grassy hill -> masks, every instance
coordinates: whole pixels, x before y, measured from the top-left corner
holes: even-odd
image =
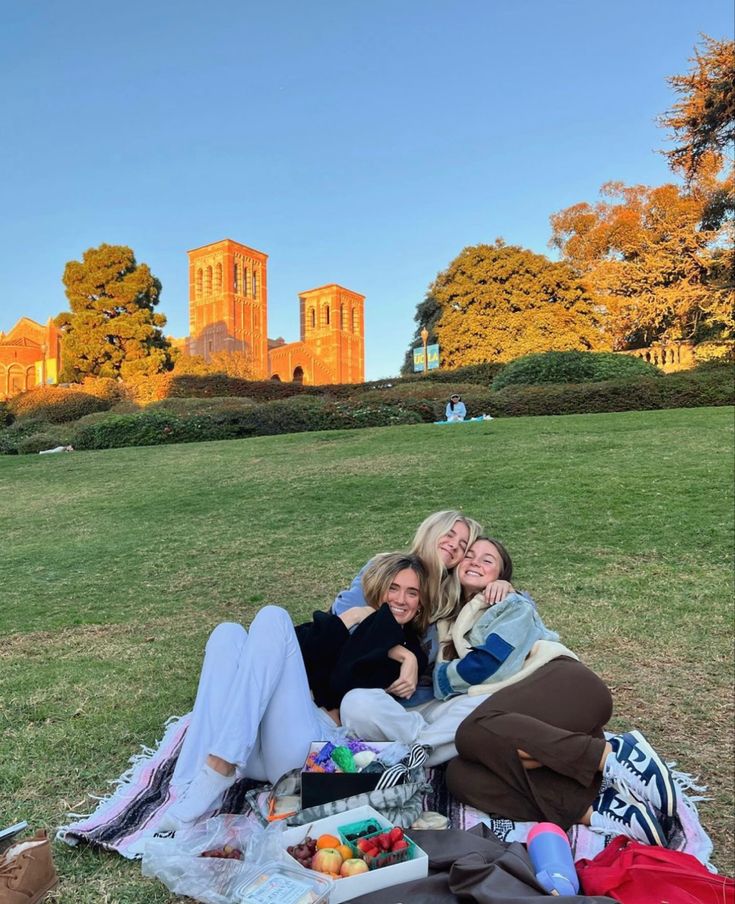
[[[499,420],[489,423],[443,426],[422,425],[60,455],[0,457],[2,552],[0,559],[0,813],[4,822],[25,818],[34,825],[58,825],[67,811],[88,812],[87,792],[104,793],[140,743],[155,742],[165,718],[190,708],[206,634],[222,619],[248,621],[265,601],[288,605],[296,621],[327,605],[373,552],[406,546],[421,518],[436,508],[462,507],[508,545],[517,564],[513,582],[534,594],[545,619],[613,688],[616,705],[613,727],[642,727],[660,751],[708,785],[713,799],[701,806],[702,820],[716,841],[715,863],[732,875],[733,678],[732,673],[733,410],[715,408]],[[139,866],[108,855],[56,846],[56,857],[63,880],[57,902],[135,904],[173,901],[163,888],[140,877]]]

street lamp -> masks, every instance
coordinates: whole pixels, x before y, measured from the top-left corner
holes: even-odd
[[[426,374],[428,370],[428,365],[427,344],[429,333],[425,326],[423,327],[420,333],[423,345],[424,361],[424,374]]]

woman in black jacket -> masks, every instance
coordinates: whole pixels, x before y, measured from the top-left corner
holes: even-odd
[[[271,605],[259,610],[248,631],[240,624],[226,623],[216,626],[207,643],[195,704],[171,784],[173,802],[160,825],[159,830],[175,830],[197,819],[211,808],[239,776],[272,782],[304,762],[312,741],[329,740],[339,723],[334,715],[345,692],[357,687],[380,687],[402,696],[401,665],[409,652],[425,664],[425,656],[419,642],[429,619],[422,602],[425,597],[426,570],[419,557],[392,552],[374,558],[362,579],[367,606],[352,608],[340,615],[315,611],[313,621],[295,628],[287,611]]]

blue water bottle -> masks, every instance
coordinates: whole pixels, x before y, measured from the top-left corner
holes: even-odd
[[[530,831],[526,842],[529,854],[537,880],[549,894],[572,895],[579,893],[579,883],[567,834],[556,824],[546,822],[535,825]]]

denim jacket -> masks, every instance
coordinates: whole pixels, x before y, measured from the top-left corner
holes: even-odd
[[[471,687],[484,684],[489,680],[500,681],[519,671],[535,643],[540,640],[559,641],[559,635],[547,629],[540,617],[533,601],[527,594],[515,592],[498,604],[488,607],[480,594],[463,607],[452,628],[452,639],[458,654],[462,658],[437,663],[433,674],[434,696],[443,699],[468,691]]]

